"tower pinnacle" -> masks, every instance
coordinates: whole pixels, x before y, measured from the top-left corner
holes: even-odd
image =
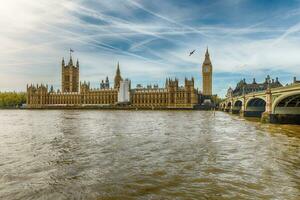
[[[208,46],[207,45],[206,52],[205,56],[209,56]]]
[[[114,88],[119,88],[120,87],[120,83],[122,80],[120,69],[119,63],[118,61],[116,73],[114,80]]]
[[[211,64],[210,57],[208,49],[208,47],[207,47],[205,55],[205,59],[203,63],[206,64]]]
[[[120,75],[120,68],[119,63],[118,61],[116,74],[119,75]]]
[[[70,59],[68,64],[69,66],[73,66],[73,64],[72,55],[70,53]]]
[[[70,59],[68,64],[69,66],[73,66],[72,53],[73,52],[74,52],[70,47]]]

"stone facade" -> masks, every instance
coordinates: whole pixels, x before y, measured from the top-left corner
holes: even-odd
[[[245,79],[242,80],[238,82],[234,90],[231,87],[228,89],[226,97],[241,96],[241,95],[250,93],[254,92],[258,92],[267,90],[268,86],[269,88],[273,88],[282,87],[282,85],[277,77],[276,78],[275,80],[270,78],[269,74],[265,79],[265,81],[261,83],[257,83],[254,77],[252,83],[247,83]]]
[[[118,93],[122,79],[119,64],[117,66],[116,74],[114,80],[114,87],[110,89],[108,77],[106,81],[102,81],[99,88],[91,88],[90,83],[84,82],[83,83],[79,82],[79,63],[78,60],[75,67],[73,63],[71,55],[69,63],[66,67],[63,59],[62,64],[62,89],[61,90],[54,91],[52,85],[49,89],[48,85],[27,85],[27,108],[68,108],[77,107],[118,107]],[[179,86],[179,80],[175,78],[174,80],[170,79],[166,79],[165,87],[161,88],[157,86],[153,87],[149,86],[145,88],[140,85],[134,89],[129,88],[130,102],[126,106],[134,108],[156,109],[177,108],[185,108],[192,109],[198,102],[199,94],[194,85],[194,78],[189,79],[185,78],[184,86]]]
[[[185,79],[185,85],[180,87],[178,83],[178,79],[173,80],[168,78],[166,81],[165,88],[152,87],[142,88],[138,88],[131,90],[131,101],[132,105],[138,108],[191,108],[198,103],[198,96],[197,92],[194,87],[194,79],[192,78],[191,80]]]
[[[62,61],[62,78],[61,76],[62,84],[62,92],[78,92],[79,90],[79,62],[77,59],[76,66],[74,66],[71,54],[70,56],[70,59],[68,65],[65,65],[64,58]]]

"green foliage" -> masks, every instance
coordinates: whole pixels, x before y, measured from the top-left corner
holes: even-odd
[[[14,108],[19,107],[23,104],[26,103],[26,93],[7,92],[0,92],[0,108]]]

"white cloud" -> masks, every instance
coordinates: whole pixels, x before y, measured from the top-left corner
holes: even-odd
[[[206,46],[209,46],[215,73],[232,73],[245,74],[263,72],[267,70],[282,71],[300,76],[300,53],[299,24],[290,27],[280,26],[268,26],[268,20],[256,22],[249,26],[235,26],[206,24],[202,22],[191,24],[185,22],[197,18],[198,13],[194,10],[208,9],[207,7],[199,8],[184,8],[181,13],[178,13],[181,8],[168,2],[153,6],[150,2],[128,0],[104,1],[38,0],[10,0],[0,7],[0,26],[5,28],[0,29],[0,69],[2,73],[0,81],[0,90],[25,88],[26,83],[43,82],[59,85],[60,58],[65,55],[70,47],[75,49],[75,56],[80,58],[82,79],[98,81],[108,75],[112,78],[115,72],[115,67],[117,60],[121,62],[123,76],[131,78],[164,81],[166,76],[177,74],[195,75],[200,85],[200,67],[202,63]],[[88,23],[81,19],[81,15],[87,16],[95,20],[99,20],[104,23]],[[188,54],[191,49],[196,49],[196,55],[189,57]],[[236,0],[234,5],[243,4],[242,0]],[[147,19],[139,17],[147,14]],[[298,15],[296,9],[292,16]],[[10,81],[17,77],[18,81]],[[205,15],[205,20],[210,16]]]

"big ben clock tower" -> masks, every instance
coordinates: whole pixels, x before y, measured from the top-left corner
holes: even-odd
[[[212,94],[212,65],[210,59],[209,53],[207,48],[205,56],[205,59],[202,66],[202,70],[203,84],[203,95],[206,96],[211,96]]]

